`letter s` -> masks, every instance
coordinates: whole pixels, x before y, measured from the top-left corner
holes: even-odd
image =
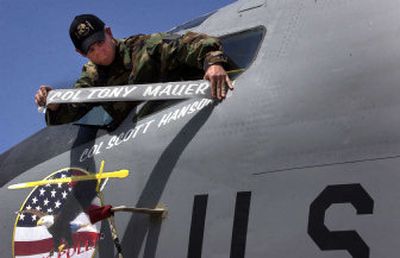
[[[356,231],[352,230],[344,231],[330,231],[324,223],[326,210],[334,203],[351,203],[357,211],[357,214],[373,214],[374,201],[373,200],[360,184],[348,184],[346,185],[335,185],[327,186],[315,200],[311,203],[309,213],[308,233],[321,250],[346,250],[355,258],[368,258],[370,251],[368,246]]]

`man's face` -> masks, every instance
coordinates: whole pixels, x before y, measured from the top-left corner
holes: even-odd
[[[114,43],[111,31],[108,27],[105,30],[105,37],[104,41],[99,41],[95,43],[90,46],[86,55],[85,55],[89,60],[98,65],[102,65],[105,66],[109,65],[114,61],[115,55],[115,43]]]

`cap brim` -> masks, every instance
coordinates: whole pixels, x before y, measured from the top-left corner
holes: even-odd
[[[100,31],[95,33],[83,41],[81,45],[81,51],[86,54],[87,54],[88,51],[90,46],[94,43],[99,41],[103,41],[105,38],[105,33],[104,31]]]

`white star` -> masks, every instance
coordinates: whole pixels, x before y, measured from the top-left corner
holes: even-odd
[[[42,188],[38,191],[40,191],[40,196],[43,196],[46,191],[46,190]]]
[[[21,213],[19,216],[19,220],[23,221],[25,217],[25,214]]]
[[[31,210],[32,208],[29,204],[26,208],[27,210]]]
[[[52,213],[53,211],[53,209],[49,208],[48,210],[47,208],[47,213]]]
[[[35,204],[36,204],[38,200],[35,196],[32,200],[32,203]]]
[[[51,192],[51,197],[55,197],[56,193],[57,192],[53,189]]]
[[[45,187],[50,187],[52,185],[50,184],[46,184]]]
[[[68,191],[71,192],[72,190],[71,186],[70,188],[69,186]]]
[[[41,211],[43,209],[39,206],[38,205],[35,209],[39,211]]]
[[[58,199],[55,203],[55,208],[59,208],[61,204]]]
[[[49,202],[49,201],[47,197],[44,201],[44,206],[47,206]]]
[[[36,221],[37,215],[32,215],[31,218],[32,216],[32,221]]]
[[[58,188],[62,188],[62,183],[58,183],[57,186],[58,184]]]
[[[68,176],[64,174],[63,175],[62,173],[61,178],[66,178]]]
[[[67,194],[68,195],[66,191],[62,192],[62,198],[65,199],[66,199]]]

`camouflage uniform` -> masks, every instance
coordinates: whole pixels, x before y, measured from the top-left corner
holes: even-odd
[[[80,77],[75,84],[73,88],[134,84],[175,81],[197,78],[201,78],[207,68],[211,65],[217,63],[224,65],[227,64],[227,59],[222,51],[222,47],[218,39],[202,34],[188,32],[182,36],[173,34],[160,33],[148,35],[137,35],[121,40],[117,40],[116,55],[115,59],[111,65],[107,66],[102,66],[89,62],[83,66],[82,72]],[[46,121],[48,125],[68,123],[79,119],[93,107],[93,104],[64,104],[55,112],[49,110],[46,115]],[[110,103],[101,103],[104,108],[118,123],[122,121],[133,107],[139,103],[133,102],[112,102]]]

